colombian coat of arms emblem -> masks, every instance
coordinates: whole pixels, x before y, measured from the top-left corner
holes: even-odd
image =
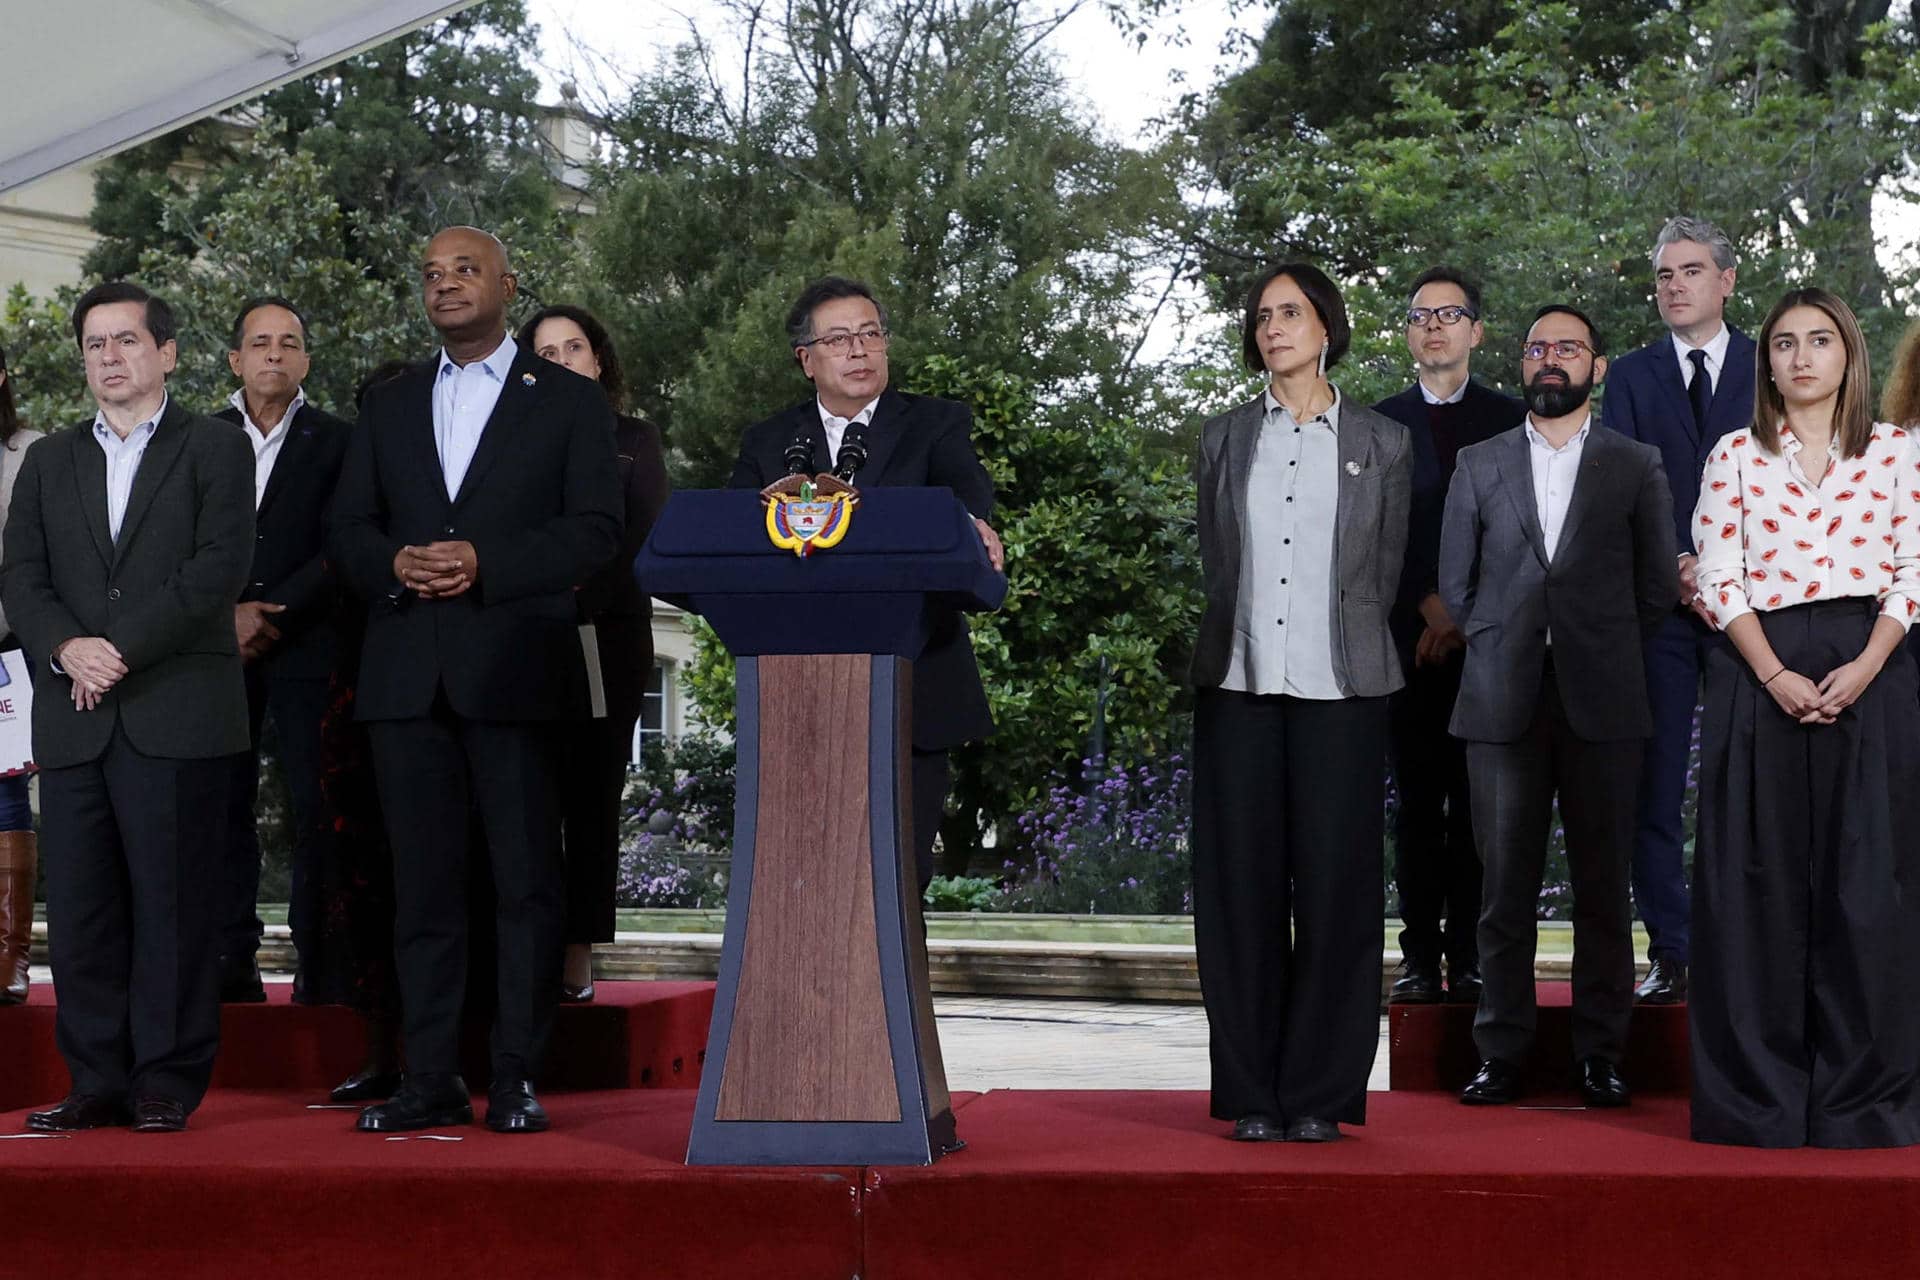
[[[800,475],[787,477],[762,491],[767,533],[773,545],[801,557],[838,545],[848,533],[859,497],[856,490],[831,476],[823,475],[813,480]]]

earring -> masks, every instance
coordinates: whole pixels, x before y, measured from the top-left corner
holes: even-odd
[[[1326,373],[1329,342],[1324,340],[1319,356],[1318,365],[1318,376],[1324,378]]]

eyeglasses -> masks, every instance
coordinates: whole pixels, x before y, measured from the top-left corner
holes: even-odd
[[[844,356],[850,353],[853,344],[857,339],[865,350],[880,352],[888,349],[891,334],[886,330],[870,327],[851,332],[837,331],[813,339],[800,345],[812,347],[822,347],[836,356]]]
[[[1478,320],[1478,314],[1469,307],[1454,305],[1435,308],[1415,307],[1408,309],[1406,320],[1408,328],[1425,328],[1431,320],[1437,319],[1443,326],[1454,326],[1465,320]]]
[[[1521,353],[1525,360],[1538,362],[1545,359],[1549,352],[1562,361],[1571,361],[1578,358],[1582,353],[1594,354],[1594,350],[1588,343],[1571,339],[1565,339],[1552,342],[1533,341],[1522,344]]]

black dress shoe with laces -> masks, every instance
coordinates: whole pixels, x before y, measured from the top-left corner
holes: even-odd
[[[496,1082],[489,1090],[486,1124],[489,1129],[501,1133],[531,1133],[547,1131],[550,1119],[536,1096],[530,1081],[519,1079]]]
[[[1489,1058],[1483,1061],[1477,1072],[1462,1090],[1460,1096],[1461,1102],[1470,1105],[1503,1105],[1514,1101],[1523,1093],[1519,1069],[1498,1059]]]
[[[1449,967],[1447,990],[1448,1003],[1469,1004],[1478,1004],[1483,985],[1481,973],[1477,961],[1462,965]]]
[[[329,1092],[330,1101],[335,1104],[368,1103],[392,1098],[402,1085],[403,1077],[399,1071],[379,1072],[363,1069],[352,1074]]]
[[[48,1110],[29,1113],[26,1119],[27,1130],[39,1132],[73,1132],[129,1125],[132,1116],[124,1099],[75,1092]]]
[[[1241,1142],[1267,1142],[1284,1140],[1281,1127],[1269,1117],[1255,1115],[1241,1118],[1235,1122],[1230,1140]]]
[[[1390,990],[1389,1004],[1438,1004],[1442,998],[1442,983],[1439,965],[1403,959],[1399,973]]]
[[[1647,976],[1636,989],[1634,994],[1636,1003],[1656,1006],[1679,1004],[1686,1002],[1688,984],[1687,965],[1662,957],[1653,960]]]
[[[474,1118],[470,1097],[463,1081],[456,1075],[443,1077],[406,1077],[389,1101],[368,1106],[359,1115],[355,1129],[365,1132],[393,1133],[470,1124]]]
[[[256,956],[240,957],[221,957],[219,961],[219,998],[221,1003],[264,1003],[267,999]]]
[[[131,1131],[138,1133],[167,1133],[184,1131],[187,1127],[187,1107],[180,1102],[170,1098],[152,1096],[134,1099]]]
[[[1591,1057],[1584,1060],[1579,1066],[1579,1085],[1580,1093],[1589,1106],[1603,1108],[1626,1107],[1630,1101],[1630,1093],[1615,1064],[1601,1057]]]
[[[1336,1122],[1309,1117],[1294,1120],[1287,1125],[1284,1140],[1291,1143],[1325,1143],[1339,1140],[1342,1136]]]

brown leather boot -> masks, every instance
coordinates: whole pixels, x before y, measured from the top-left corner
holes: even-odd
[[[0,1005],[23,1004],[28,995],[37,862],[37,839],[32,831],[0,831],[0,983]]]

